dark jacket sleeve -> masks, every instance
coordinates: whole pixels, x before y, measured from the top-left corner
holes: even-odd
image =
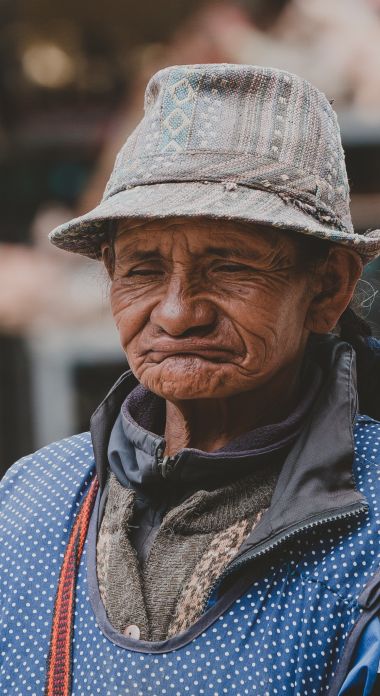
[[[340,690],[338,696],[377,696],[380,692],[380,676],[379,672],[380,654],[380,616],[375,616],[366,627],[361,636],[356,647],[355,652],[346,677]]]

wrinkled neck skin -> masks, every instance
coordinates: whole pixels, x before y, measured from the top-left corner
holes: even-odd
[[[296,407],[301,392],[300,375],[302,360],[302,355],[298,363],[287,366],[273,377],[271,381],[254,390],[248,391],[226,398],[195,399],[178,401],[166,401],[166,423],[165,427],[166,455],[173,456],[183,448],[189,447],[209,452],[216,451],[238,436],[255,428],[279,422],[287,417]]]

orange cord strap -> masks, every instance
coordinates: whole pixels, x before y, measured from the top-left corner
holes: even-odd
[[[72,679],[72,643],[74,620],[75,595],[77,575],[92,511],[99,486],[98,480],[95,476],[83,501],[73,526],[62,563],[55,600],[49,652],[47,664],[47,672],[45,688],[45,696],[70,696]]]

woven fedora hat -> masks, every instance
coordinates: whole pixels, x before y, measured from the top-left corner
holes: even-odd
[[[109,221],[124,218],[160,218],[172,216],[203,216],[263,224],[314,236],[353,248],[367,262],[380,255],[380,229],[359,234],[354,231],[349,210],[349,189],[337,117],[325,95],[308,82],[293,74],[272,68],[230,64],[196,64],[167,67],[153,75],[146,88],[144,116],[119,153],[101,203],[88,213],[60,226],[51,232],[50,239],[57,247],[99,259],[101,244],[107,232]]]

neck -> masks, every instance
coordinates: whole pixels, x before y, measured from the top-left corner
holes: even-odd
[[[299,399],[300,387],[300,368],[293,370],[285,370],[280,374],[276,374],[271,381],[254,390],[244,392],[224,398],[171,401],[166,401],[166,423],[165,428],[166,454],[172,456],[186,446],[210,452],[220,449],[232,440],[242,434],[259,427],[283,421],[294,410]]]

